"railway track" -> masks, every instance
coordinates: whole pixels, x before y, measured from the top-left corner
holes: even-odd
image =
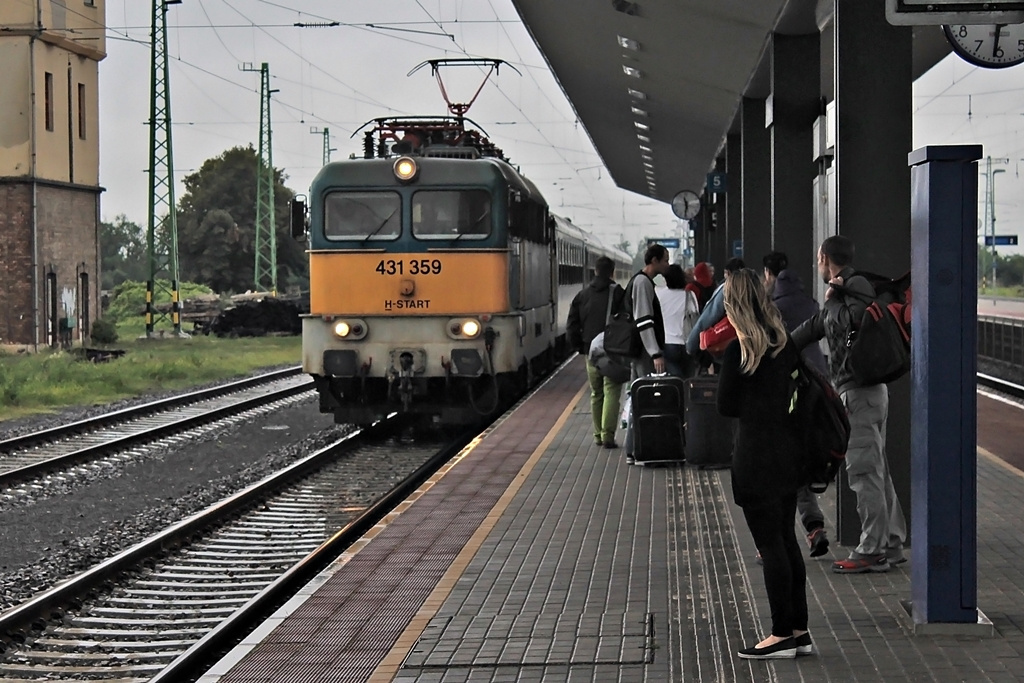
[[[85,463],[95,463],[106,458],[131,458],[138,448],[159,445],[161,439],[179,438],[186,431],[214,427],[217,421],[244,416],[248,411],[273,409],[276,405],[312,391],[312,381],[297,368],[292,368],[111,413],[68,425],[14,437],[0,442],[0,498],[16,496],[18,485],[54,472],[62,472]]]
[[[990,375],[982,373],[977,373],[977,378],[978,386],[986,388],[1005,395],[1019,401],[1024,399],[1024,387]]]
[[[0,631],[19,634],[0,659],[0,681],[64,680],[149,681],[180,657],[183,663],[161,679],[180,682],[179,669],[192,661],[180,656],[205,637],[208,649],[242,625],[250,626],[322,568],[468,441],[468,435],[445,447],[438,441],[410,443],[372,442],[373,434],[357,431],[213,507],[182,522],[0,616]]]
[[[126,682],[179,683],[204,667],[211,652],[223,651],[238,638],[238,630],[266,619],[275,608],[335,557],[394,502],[375,502],[350,486],[354,469],[379,472],[383,461],[395,455],[393,448],[359,444],[364,435],[351,435],[293,465],[280,474],[178,524],[67,582],[1,615],[0,634],[17,634],[0,657],[0,683],[36,680],[84,680]],[[978,373],[978,384],[1024,399],[1024,388]],[[343,461],[312,477],[307,471],[323,466],[321,459],[336,459],[342,451],[349,453]],[[374,496],[392,487],[398,477],[391,473],[374,486]],[[266,491],[306,476],[270,501]],[[388,498],[395,498],[397,490],[415,488],[411,478],[393,489]],[[215,533],[206,531],[226,518],[236,518]],[[403,445],[401,459],[415,455]],[[436,445],[417,444],[428,451]],[[433,471],[433,463],[418,468]]]

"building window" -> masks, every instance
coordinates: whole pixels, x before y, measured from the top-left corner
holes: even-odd
[[[53,77],[53,73],[45,72],[45,101],[44,105],[45,109],[45,129],[48,131],[54,131],[54,102]]]
[[[84,0],[84,2],[85,6],[90,7],[95,7],[95,0]]]
[[[86,89],[85,84],[79,83],[78,86],[78,135],[80,139],[86,139]]]

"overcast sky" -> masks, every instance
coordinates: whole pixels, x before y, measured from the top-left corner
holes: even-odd
[[[429,67],[406,75],[424,60],[448,57],[491,57],[505,60],[522,74],[506,67],[491,78],[468,113],[542,191],[555,212],[597,233],[606,243],[674,233],[675,219],[668,205],[617,189],[508,0],[186,0],[169,8],[168,23],[174,154],[179,198],[181,178],[199,168],[204,161],[234,146],[259,145],[259,74],[240,70],[245,63],[269,63],[272,89],[273,163],[287,174],[287,186],[302,194],[321,165],[323,136],[310,133],[312,128],[329,129],[334,160],[361,153],[362,135],[349,137],[368,120],[385,115],[446,115],[446,105]],[[107,0],[108,56],[101,64],[101,184],[108,189],[102,200],[102,216],[107,221],[122,213],[143,226],[147,220],[148,111],[150,1]],[[485,70],[463,66],[441,72],[451,100],[466,103],[483,81]],[[338,27],[294,28],[293,23],[342,22]]]
[[[176,195],[181,196],[180,180],[207,160],[234,146],[259,145],[259,73],[243,71],[243,65],[269,64],[273,89],[273,163],[287,174],[287,186],[302,194],[321,165],[323,137],[310,129],[330,129],[334,160],[361,153],[361,136],[349,137],[366,122],[379,116],[446,114],[445,104],[429,68],[406,75],[426,59],[473,56],[504,59],[523,74],[504,67],[483,89],[469,114],[544,193],[554,211],[593,231],[608,242],[674,234],[676,221],[667,205],[615,187],[583,129],[508,0],[186,0],[169,8],[168,23]],[[1024,140],[1018,133],[1024,113],[1024,66],[995,72],[974,68],[950,56],[915,84],[915,147],[927,144],[982,143],[990,156],[1008,159],[996,183],[999,234],[1017,233],[1024,215],[1021,204]],[[108,54],[100,69],[102,211],[104,221],[121,214],[145,226],[147,205],[150,1],[107,0]],[[484,73],[473,66],[441,72],[452,100],[466,102],[481,83]],[[298,24],[340,22],[341,26],[296,28]]]
[[[992,70],[972,66],[954,55],[950,55],[914,83],[914,147],[941,144],[983,144],[985,156],[993,157],[992,169],[1004,169],[1004,173],[996,174],[994,183],[996,230],[999,235],[1020,234],[1024,223],[1024,136],[1020,133],[1024,122],[1024,66]],[[984,217],[983,204],[987,183],[983,173],[985,164],[983,159],[979,164],[979,221]],[[1024,253],[1021,248],[999,247],[1000,254]]]

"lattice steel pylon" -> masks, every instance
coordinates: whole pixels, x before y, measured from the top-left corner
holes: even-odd
[[[146,337],[153,336],[157,321],[167,318],[167,314],[159,312],[156,307],[156,296],[158,288],[171,298],[170,319],[176,336],[181,336],[176,210],[174,188],[169,75],[168,70],[166,19],[169,4],[180,4],[182,0],[153,0],[152,13],[151,54],[150,133],[149,178],[150,182],[147,242],[149,269],[146,296]]]
[[[331,160],[331,152],[336,151],[335,148],[330,147],[330,134],[328,128],[320,129],[314,126],[310,128],[310,133],[316,135],[322,135],[323,139],[322,165],[327,165]]]
[[[276,297],[277,289],[276,238],[276,222],[274,198],[274,172],[272,160],[272,134],[270,108],[271,94],[278,91],[270,89],[269,64],[264,62],[259,69],[261,76],[261,101],[259,159],[256,206],[254,283],[257,291],[267,291]],[[248,64],[242,67],[244,71],[258,71]]]

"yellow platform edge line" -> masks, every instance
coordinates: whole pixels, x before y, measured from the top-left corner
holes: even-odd
[[[402,664],[428,624],[444,603],[451,591],[527,478],[567,421],[589,386],[585,384],[575,395],[481,524],[477,529],[400,636],[389,653],[380,663],[369,678],[367,683],[388,683],[398,675]]]
[[[1013,465],[1005,461],[995,454],[980,446],[977,446],[977,453],[990,462],[1019,477],[1024,478],[1024,472]]]

